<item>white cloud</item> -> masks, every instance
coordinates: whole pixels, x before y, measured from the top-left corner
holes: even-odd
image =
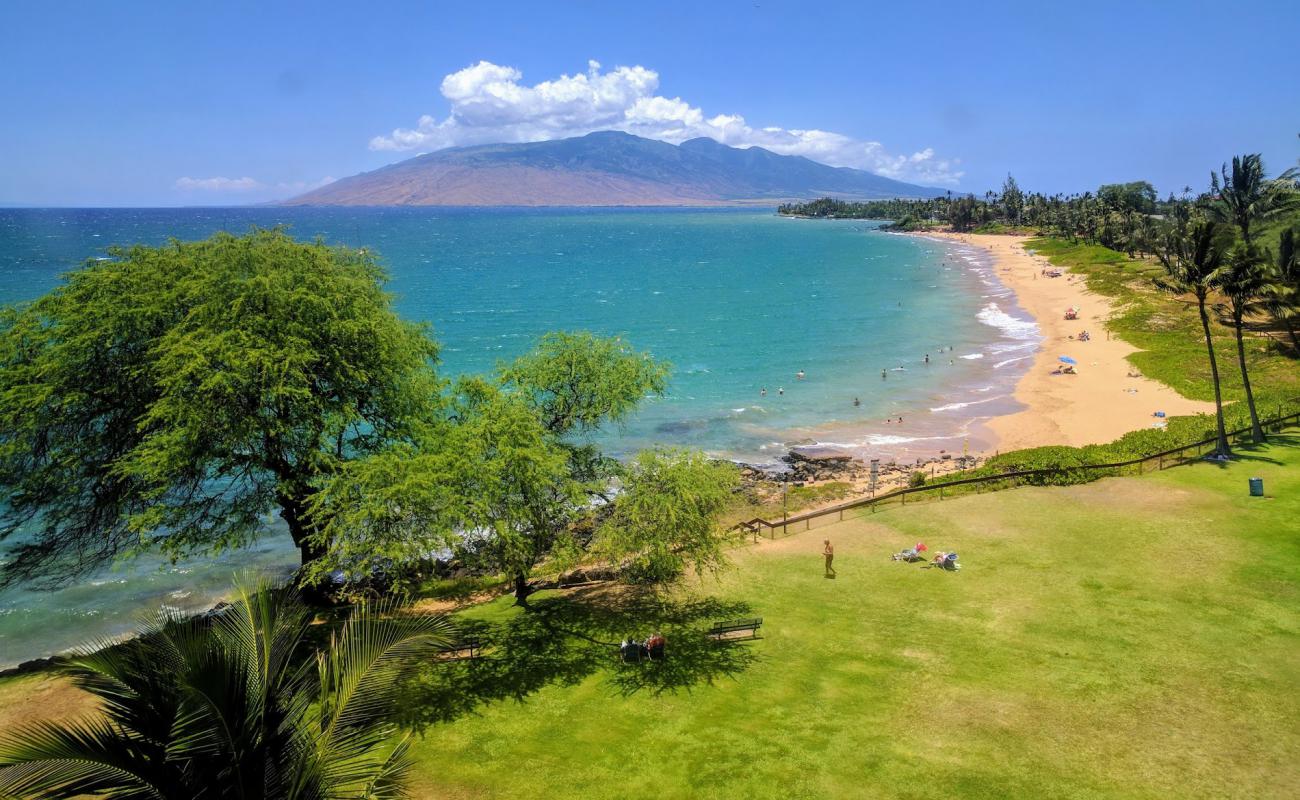
[[[175,181],[175,188],[185,191],[215,191],[219,192],[240,191],[250,191],[264,188],[261,183],[250,177],[233,178],[223,177],[200,178],[182,177]]]
[[[959,159],[939,159],[930,147],[905,155],[891,154],[879,143],[824,130],[751,126],[739,113],[710,116],[681,98],[658,96],[659,74],[640,66],[620,66],[605,72],[597,61],[588,61],[588,72],[527,85],[518,69],[482,61],[445,77],[439,89],[450,105],[450,113],[442,120],[430,115],[421,116],[414,128],[399,128],[386,136],[375,136],[370,142],[371,150],[435,150],[453,146],[503,142],[528,142],[582,135],[598,130],[618,130],[675,143],[703,135],[736,147],[760,146],[781,154],[804,156],[830,165],[857,167],[896,179],[935,184],[956,184],[962,175]]]

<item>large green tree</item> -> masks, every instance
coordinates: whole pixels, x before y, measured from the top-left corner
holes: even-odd
[[[113,250],[111,258],[70,274],[60,287],[25,307],[6,309],[0,319],[0,505],[6,508],[0,533],[11,545],[2,580],[60,579],[126,553],[157,548],[171,556],[243,546],[264,531],[267,511],[277,509],[307,564],[329,549],[306,512],[319,485],[348,462],[424,435],[436,419],[439,388],[432,368],[438,349],[421,326],[399,320],[384,289],[386,275],[367,252],[296,241],[280,230],[255,230],[244,237],[221,233],[205,241]]]
[[[526,604],[533,570],[546,557],[577,557],[587,543],[575,538],[575,523],[611,498],[611,490],[623,467],[605,454],[591,437],[603,426],[620,422],[648,396],[664,392],[668,368],[616,338],[601,338],[588,333],[556,333],[545,335],[534,349],[501,369],[495,380],[474,377],[457,382],[448,404],[448,424],[419,445],[400,445],[345,466],[315,500],[315,515],[322,520],[321,544],[332,547],[332,557],[319,565],[360,565],[375,557],[405,562],[447,548],[479,566],[505,574],[514,584],[517,603]],[[692,498],[677,496],[664,502],[692,502]]]
[[[690,568],[698,574],[717,571],[725,565],[729,534],[718,525],[718,516],[733,499],[739,476],[733,464],[710,460],[701,453],[665,448],[643,451],[629,461],[621,476],[621,489],[612,510],[600,526],[594,544],[595,551],[614,561],[627,561],[632,576],[648,581],[671,580]]]
[[[114,647],[100,642],[62,667],[75,685],[99,698],[102,714],[83,721],[31,723],[0,733],[0,796],[46,800],[92,796],[168,800],[243,798],[262,800],[357,800],[401,797],[413,764],[408,755],[408,738],[394,724],[397,678],[453,641],[455,633],[446,617],[402,612],[391,603],[358,607],[320,650],[311,647],[313,613],[294,595],[261,584],[237,585],[233,603],[210,619],[168,620],[145,631],[140,638]]]

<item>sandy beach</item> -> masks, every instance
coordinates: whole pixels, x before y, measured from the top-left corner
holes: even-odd
[[[1027,407],[1016,413],[991,419],[986,426],[995,441],[992,446],[1001,451],[1056,444],[1078,446],[1111,441],[1130,431],[1150,427],[1158,421],[1153,412],[1161,411],[1170,416],[1213,412],[1213,404],[1186,399],[1169,387],[1145,377],[1132,377],[1137,371],[1125,358],[1138,349],[1108,333],[1106,322],[1114,310],[1108,298],[1088,291],[1082,279],[1064,270],[1062,277],[1048,278],[1040,273],[1051,266],[1045,258],[1031,254],[1024,249],[1025,236],[927,233],[972,244],[993,255],[998,279],[1016,294],[1019,305],[1037,320],[1044,342],[1035,355],[1032,368],[1019,380],[1013,397]],[[1062,355],[1078,360],[1077,374],[1054,374]],[[1078,320],[1065,320],[1065,310],[1074,306],[1080,309]],[[1084,329],[1090,333],[1090,341],[1080,342],[1077,337]]]

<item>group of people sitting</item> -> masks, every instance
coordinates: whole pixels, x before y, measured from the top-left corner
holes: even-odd
[[[637,663],[646,659],[657,661],[661,660],[665,657],[666,647],[666,641],[663,635],[657,632],[640,642],[631,637],[625,638],[620,645],[619,649],[622,660],[626,663]]]
[[[905,549],[892,555],[892,560],[910,562],[923,561],[926,557],[921,555],[929,550],[923,542],[918,542],[913,547]],[[954,552],[937,552],[930,561],[930,566],[950,570],[956,570],[961,568],[957,561],[958,555]]]

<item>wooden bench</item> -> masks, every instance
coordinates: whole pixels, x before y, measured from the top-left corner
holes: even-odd
[[[741,638],[758,638],[758,630],[763,622],[762,618],[747,618],[716,622],[708,632],[709,636],[717,640]],[[736,636],[732,634],[748,634],[748,636]]]
[[[482,647],[482,640],[478,637],[466,637],[459,642],[444,649],[438,657],[444,660],[460,660],[478,657],[481,653]]]

